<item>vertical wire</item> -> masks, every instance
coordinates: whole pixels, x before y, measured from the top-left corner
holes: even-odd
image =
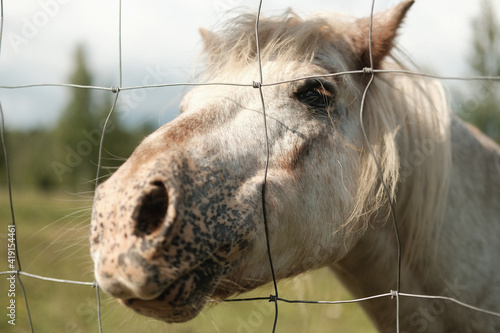
[[[259,25],[261,14],[262,2],[264,1],[260,0],[257,14],[255,26],[256,42],[256,47],[258,64],[259,72],[260,83],[262,86],[263,80],[263,76],[262,65],[260,49],[259,32]],[[266,134],[267,136],[267,132],[266,130]]]
[[[96,312],[97,310],[98,324],[98,329],[99,333],[102,333],[102,328],[101,311],[100,292],[99,287],[96,281],[93,283],[95,284],[96,292],[96,297],[97,307]]]
[[[10,211],[12,224],[16,231],[14,238],[15,252],[16,260],[16,264],[18,268],[17,272],[16,277],[19,282],[21,289],[26,310],[30,331],[30,332],[34,332],[28,301],[27,296],[23,282],[19,273],[22,269],[19,252],[19,249],[17,239],[17,230],[16,226],[12,190],[11,177],[6,144],[5,135],[5,121],[4,116],[3,109],[0,101],[0,137],[4,154],[9,201]],[[4,12],[3,5],[3,0],[0,0],[0,55],[3,38]]]
[[[113,103],[104,123],[99,144],[98,155],[97,168],[95,185],[94,202],[95,204],[95,197],[97,194],[97,188],[99,184],[100,172],[101,167],[102,163],[102,156],[104,139],[107,126],[114,111],[115,110],[119,95],[120,91],[120,88],[116,88],[112,91],[115,93],[115,97],[113,101]]]
[[[272,259],[269,235],[266,207],[266,197],[267,181],[270,153],[266,111],[264,98],[262,89],[263,77],[259,36],[259,23],[261,14],[262,0],[260,0],[255,24],[256,46],[257,56],[259,71],[259,82],[253,84],[254,88],[258,88],[262,105],[263,115],[263,122],[265,134],[266,146],[266,156],[264,176],[262,187],[262,192],[261,196],[262,200],[263,218],[265,230],[266,242],[269,263],[272,277],[275,295],[271,295],[269,301],[275,303],[275,314],[272,333],[274,333],[276,329],[278,317],[278,288]]]
[[[98,156],[96,176],[94,196],[94,205],[100,178],[100,173],[102,161],[102,154],[105,135],[108,124],[115,109],[119,96],[120,91],[122,87],[123,81],[122,58],[122,2],[123,1],[119,0],[118,19],[118,47],[119,69],[119,86],[111,91],[116,94],[111,108],[106,118],[101,135],[98,152]],[[94,281],[96,292],[97,312],[99,333],[102,333],[102,322],[101,313],[100,294],[100,290],[99,286],[96,281]]]
[[[122,85],[123,72],[122,69],[122,2],[123,1],[119,0],[119,21],[118,26],[119,24],[119,30],[118,34],[119,34],[118,38],[119,46],[119,86],[121,89]]]
[[[369,51],[370,67],[368,72],[372,74],[363,93],[360,109],[360,122],[363,135],[369,150],[374,160],[376,167],[378,176],[380,179],[384,192],[388,199],[391,218],[393,223],[397,245],[397,270],[396,274],[397,279],[396,286],[396,327],[397,333],[401,332],[399,326],[400,308],[399,295],[401,287],[402,246],[399,232],[399,228],[397,224],[397,220],[395,215],[395,211],[388,187],[384,180],[382,171],[372,147],[369,141],[363,122],[363,114],[366,97],[368,90],[375,78],[372,46],[373,28],[373,20],[375,0],[372,0],[370,15],[369,34]]]

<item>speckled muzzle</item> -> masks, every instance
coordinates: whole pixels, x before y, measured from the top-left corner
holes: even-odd
[[[104,291],[139,313],[169,322],[186,321],[196,316],[210,298],[225,297],[228,291],[221,287],[221,280],[233,271],[236,263],[252,247],[251,236],[255,231],[255,223],[249,223],[249,211],[254,209],[258,200],[246,198],[248,192],[257,193],[255,184],[244,185],[236,176],[224,171],[198,167],[183,151],[174,150],[157,157],[132,156],[109,180],[99,186],[96,195],[90,233],[91,254],[94,261],[96,281]],[[247,192],[249,186],[254,188]]]

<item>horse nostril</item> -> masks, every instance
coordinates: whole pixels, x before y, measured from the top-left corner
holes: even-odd
[[[133,213],[132,217],[136,223],[134,235],[138,236],[145,235],[149,235],[162,226],[167,211],[168,199],[166,188],[162,181],[154,181],[144,190],[144,194],[139,200],[139,202]]]

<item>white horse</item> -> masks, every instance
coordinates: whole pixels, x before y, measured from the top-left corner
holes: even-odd
[[[371,66],[376,69],[401,69],[390,53],[397,30],[412,2],[407,1],[373,17],[371,57],[368,18],[352,20],[337,16],[319,16],[304,20],[291,13],[279,18],[262,18],[259,24],[259,41],[264,84],[301,77],[305,78],[261,87],[265,110],[264,114],[259,89],[221,85],[199,86],[186,95],[181,105],[182,115],[146,138],[117,172],[97,189],[90,236],[96,278],[102,289],[136,311],[169,322],[187,321],[197,315],[209,299],[224,299],[267,283],[272,279],[266,244],[266,227],[276,276],[279,280],[328,265],[356,297],[384,294],[398,287],[398,247],[390,207],[391,203],[402,246],[400,291],[406,293],[448,296],[491,311],[500,311],[500,149],[492,141],[451,113],[440,83],[419,77],[392,73],[376,73],[360,113],[362,95],[372,75],[358,71]],[[202,31],[207,53],[207,64],[202,81],[250,83],[259,80],[258,59],[256,51],[255,16],[241,16],[219,32]],[[500,319],[450,302],[399,296],[401,331],[414,332],[500,332]],[[361,303],[381,332],[396,332],[395,301],[387,297]],[[337,73],[355,70],[359,72],[341,75]]]

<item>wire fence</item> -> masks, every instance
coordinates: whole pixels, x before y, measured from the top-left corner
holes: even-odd
[[[0,89],[23,89],[37,87],[61,87],[66,88],[100,90],[109,92],[114,94],[114,101],[106,119],[100,140],[96,179],[96,188],[99,183],[104,140],[108,123],[122,91],[180,86],[218,85],[247,87],[259,90],[261,98],[266,141],[266,169],[264,183],[262,190],[262,205],[266,206],[266,193],[267,169],[269,162],[269,149],[267,137],[266,106],[262,91],[262,87],[277,85],[312,78],[339,76],[350,74],[364,74],[370,76],[370,80],[363,93],[363,97],[359,111],[362,118],[365,97],[369,92],[370,85],[377,74],[386,73],[429,77],[442,80],[485,80],[500,81],[500,77],[485,77],[481,76],[461,77],[438,76],[430,74],[404,70],[385,70],[366,68],[360,70],[323,75],[291,78],[283,81],[275,82],[264,82],[262,68],[260,61],[259,38],[259,21],[263,0],[259,2],[257,19],[255,25],[255,32],[257,36],[257,54],[260,76],[258,81],[243,83],[239,82],[179,83],[157,84],[134,86],[123,86],[122,73],[122,2],[119,1],[118,15],[119,19],[119,86],[85,86],[73,84],[53,84],[49,83],[1,86]],[[398,243],[397,268],[397,282],[393,290],[389,290],[385,293],[357,299],[335,301],[293,300],[280,297],[274,270],[267,223],[266,210],[263,208],[269,266],[272,272],[274,293],[268,297],[258,297],[231,299],[225,302],[239,302],[268,301],[274,304],[274,317],[273,326],[268,330],[275,332],[279,318],[279,306],[284,303],[297,304],[335,304],[358,303],[380,298],[395,299],[394,305],[396,318],[396,332],[400,333],[399,324],[400,298],[421,298],[451,302],[466,308],[489,315],[500,317],[500,313],[479,308],[463,302],[456,298],[434,295],[424,295],[405,293],[400,291],[401,261],[401,244],[395,215],[391,205],[391,217]],[[4,112],[0,103],[0,134],[6,167],[7,187],[11,219],[8,223],[8,252],[9,270],[0,273],[13,279],[10,283],[18,283],[22,293],[30,331],[34,332],[33,323],[30,312],[29,299],[26,294],[24,284],[24,278],[36,279],[41,282],[52,282],[61,284],[80,285],[95,288],[96,315],[99,333],[103,331],[100,309],[101,305],[99,286],[93,281],[77,281],[37,275],[28,272],[22,268],[18,241],[16,235],[16,223],[11,178],[9,167],[9,156],[6,145]],[[0,27],[0,55],[1,53],[4,19],[3,1],[0,1],[1,20]],[[375,158],[380,179],[385,189],[386,194],[389,198],[389,192],[383,180],[380,168]],[[371,148],[364,127],[362,129],[367,145]],[[370,22],[370,58],[371,56],[371,42],[372,22]],[[371,17],[373,17],[375,0],[373,0],[371,7]]]

